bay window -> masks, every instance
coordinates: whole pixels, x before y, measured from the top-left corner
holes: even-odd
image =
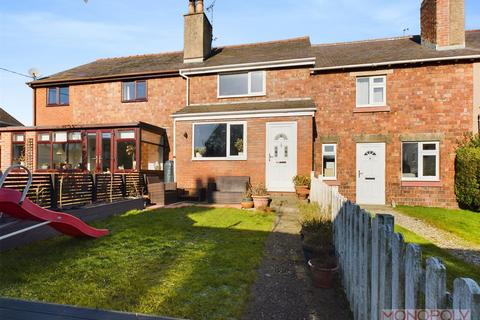
[[[25,165],[25,134],[23,133],[14,133],[12,136],[12,165]]]
[[[253,71],[251,72],[223,74],[218,75],[218,97],[222,98],[225,97],[250,96],[265,95],[265,85],[266,71]]]
[[[208,159],[234,159],[242,160],[246,159],[246,123],[233,122],[231,123],[215,123],[193,124],[193,158],[197,160]]]
[[[325,180],[336,180],[336,151],[337,147],[336,144],[323,144],[322,147],[322,160],[323,172],[323,176]]]
[[[439,142],[404,142],[402,145],[402,180],[409,180],[413,181],[417,180],[424,181],[435,181],[439,180]]]

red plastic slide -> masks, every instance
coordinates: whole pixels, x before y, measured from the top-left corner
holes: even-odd
[[[12,189],[0,188],[0,211],[10,216],[18,219],[45,222],[50,221],[49,226],[66,235],[74,237],[83,237],[98,238],[106,235],[110,232],[105,229],[98,229],[91,227],[79,219],[71,215],[63,213],[60,213],[45,209],[35,204],[27,198],[22,201],[22,193]]]

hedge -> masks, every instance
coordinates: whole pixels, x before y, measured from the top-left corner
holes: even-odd
[[[459,205],[463,208],[469,209],[480,212],[480,134],[467,139],[457,150],[456,155],[456,162],[455,166],[456,170],[455,183],[455,191]]]

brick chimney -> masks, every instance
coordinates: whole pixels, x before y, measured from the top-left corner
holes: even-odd
[[[465,48],[465,7],[464,0],[423,0],[421,7],[421,34],[422,44],[427,47],[438,50],[448,50]]]
[[[211,53],[212,45],[212,26],[205,14],[203,0],[189,0],[189,11],[184,17],[184,63],[190,63],[201,62],[208,58]]]

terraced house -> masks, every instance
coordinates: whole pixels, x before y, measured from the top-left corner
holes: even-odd
[[[293,192],[292,176],[314,171],[354,201],[364,204],[382,204],[389,203],[454,207],[456,203],[454,191],[454,165],[457,142],[466,132],[478,132],[480,101],[480,30],[465,31],[464,0],[424,0],[421,6],[421,35],[343,43],[312,45],[308,37],[269,42],[212,48],[212,26],[203,11],[203,1],[189,1],[189,12],[184,17],[184,51],[99,60],[31,82],[34,96],[34,127],[1,128],[3,170],[11,163],[22,162],[39,172],[70,170],[97,172],[162,172],[165,160],[173,160],[178,187],[193,191],[205,188],[208,181],[218,176],[250,176],[253,183],[262,182],[273,192]]]

